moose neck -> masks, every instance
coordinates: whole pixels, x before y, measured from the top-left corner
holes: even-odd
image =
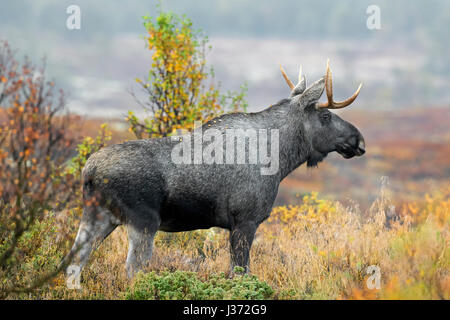
[[[278,108],[274,108],[274,107],[267,109],[270,118],[276,119],[283,124],[278,126],[279,132],[279,173],[280,181],[284,179],[287,175],[309,159],[311,152],[310,143],[305,139],[304,130],[302,123],[304,122],[302,113],[289,110],[290,106],[288,102]]]
[[[309,145],[306,141],[304,135],[303,129],[297,122],[296,126],[292,126],[288,124],[280,128],[280,181],[284,179],[287,175],[297,168],[302,164],[308,160],[309,154]],[[289,120],[288,123],[292,123]]]

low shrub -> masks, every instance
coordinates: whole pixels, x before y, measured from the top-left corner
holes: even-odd
[[[166,271],[159,274],[152,272],[146,274],[140,273],[137,275],[133,285],[127,291],[125,295],[125,299],[132,300],[179,300],[184,299],[207,300],[236,299],[249,299],[256,300],[272,298],[274,292],[270,286],[264,281],[260,281],[256,276],[244,275],[238,275],[231,279],[226,277],[224,273],[216,275],[211,275],[206,279],[201,279],[198,274],[194,272],[176,271],[172,273]]]

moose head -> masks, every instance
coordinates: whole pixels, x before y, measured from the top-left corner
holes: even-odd
[[[327,65],[326,76],[313,84],[306,90],[306,78],[302,74],[302,69],[300,68],[298,84],[296,85],[290,80],[281,66],[280,67],[282,74],[291,90],[290,96],[291,112],[297,113],[302,112],[300,125],[304,131],[303,137],[307,140],[310,147],[310,156],[307,161],[307,166],[314,166],[324,158],[329,153],[335,151],[347,159],[356,156],[362,156],[365,152],[365,142],[363,137],[357,128],[334,113],[330,112],[330,109],[341,109],[351,104],[359,94],[362,85],[361,83],[355,93],[349,98],[343,101],[337,102],[333,100],[332,73],[329,64],[327,60]],[[327,102],[321,104],[318,100],[326,87]]]

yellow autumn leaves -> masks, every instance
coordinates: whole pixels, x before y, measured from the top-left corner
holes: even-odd
[[[160,12],[156,19],[146,17],[144,24],[147,30],[146,42],[148,49],[152,51],[151,60],[151,67],[149,71],[147,80],[136,78],[136,83],[140,85],[147,96],[146,100],[142,104],[149,117],[143,120],[138,119],[133,112],[129,112],[125,120],[129,123],[129,131],[134,133],[137,138],[160,137],[167,136],[179,129],[192,129],[195,121],[206,121],[224,112],[228,104],[236,111],[245,109],[244,93],[230,93],[222,95],[212,81],[207,86],[203,83],[212,75],[206,71],[206,64],[205,55],[207,39],[202,33],[193,29],[191,20],[166,12]]]

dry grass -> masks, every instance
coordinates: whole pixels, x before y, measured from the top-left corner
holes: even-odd
[[[450,299],[450,253],[448,248],[449,232],[450,187],[416,202],[406,204],[399,210],[393,209],[385,189],[369,211],[362,214],[357,207],[344,207],[337,202],[321,199],[314,193],[302,199],[301,204],[274,208],[272,215],[258,230],[251,253],[251,272],[260,279],[267,282],[274,290],[276,299]],[[88,267],[83,271],[82,290],[70,290],[65,287],[64,276],[60,276],[48,287],[22,298],[67,299],[122,299],[131,282],[127,279],[124,267],[127,249],[126,228],[120,227],[108,238],[92,256]],[[215,229],[173,234],[159,233],[155,243],[155,249],[150,268],[159,272],[165,270],[181,270],[197,272],[200,277],[206,278],[210,275],[229,271],[228,231]],[[366,268],[371,265],[379,266],[381,273],[381,288],[377,290],[368,290]]]

